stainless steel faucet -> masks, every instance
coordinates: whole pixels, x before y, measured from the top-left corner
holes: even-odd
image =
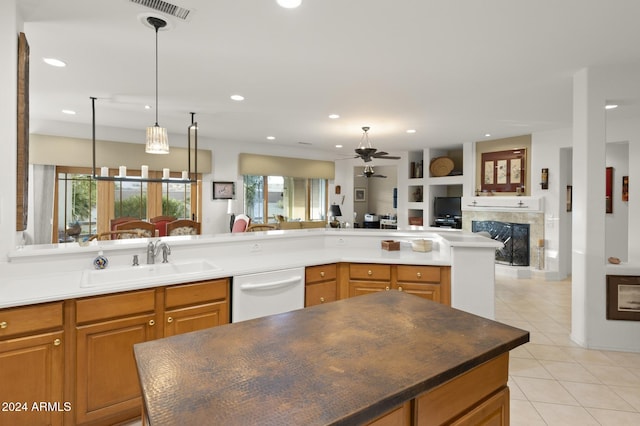
[[[147,264],[155,264],[155,258],[158,254],[161,249],[162,251],[162,263],[168,263],[167,257],[171,254],[171,250],[169,245],[165,242],[158,240],[155,243],[152,241],[149,242],[147,248]]]

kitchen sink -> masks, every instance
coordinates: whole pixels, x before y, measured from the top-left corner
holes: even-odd
[[[192,260],[164,263],[148,264],[136,266],[116,267],[109,267],[105,269],[98,269],[84,270],[81,277],[80,287],[92,287],[112,285],[115,286],[140,283],[159,284],[175,282],[179,281],[184,282],[200,279],[208,278],[211,272],[219,271],[221,268],[214,264],[204,259],[196,259]]]

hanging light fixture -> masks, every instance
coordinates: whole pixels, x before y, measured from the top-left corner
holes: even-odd
[[[155,126],[147,127],[146,136],[146,141],[145,152],[153,154],[169,154],[169,147],[167,129],[159,126],[158,123],[158,29],[166,26],[168,22],[156,17],[151,16],[147,18],[147,22],[155,28],[156,43],[155,48],[155,76],[156,80],[155,93]]]

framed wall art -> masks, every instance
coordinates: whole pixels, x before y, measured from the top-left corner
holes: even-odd
[[[29,134],[29,45],[24,33],[20,33],[18,37],[17,97],[17,139],[16,143],[17,147],[16,206],[16,231],[22,231],[27,228],[28,196]]]
[[[567,212],[571,212],[572,210],[572,185],[567,185],[566,190],[566,210]]]
[[[628,188],[629,190],[629,177],[627,176],[623,176],[622,179],[622,192],[621,190],[622,197],[622,201],[629,201]]]
[[[355,188],[354,191],[354,201],[357,202],[365,202],[366,200],[366,188]]]
[[[213,199],[233,199],[235,196],[235,182],[213,182]]]
[[[606,170],[606,213],[613,213],[613,193],[612,195],[613,187],[613,167],[607,167]]]
[[[482,176],[481,189],[484,192],[506,192],[521,193],[525,183],[526,148],[511,150],[483,153],[481,157],[481,178]]]
[[[629,320],[640,321],[640,276],[607,275],[607,319],[618,320]]]

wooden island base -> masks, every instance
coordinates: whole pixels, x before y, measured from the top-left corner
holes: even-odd
[[[528,332],[463,312],[402,292],[381,292],[296,311],[204,330],[135,345],[134,350],[144,399],[145,419],[150,425],[285,425],[340,425],[369,424],[377,425],[509,424],[508,351],[529,341]]]

